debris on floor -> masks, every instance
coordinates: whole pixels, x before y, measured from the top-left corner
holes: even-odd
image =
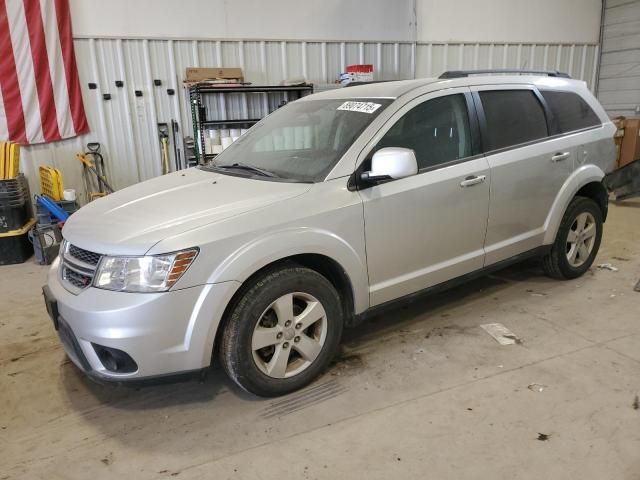
[[[537,440],[541,441],[545,441],[549,440],[550,436],[551,436],[550,434],[538,433],[538,435]]]
[[[630,259],[626,257],[616,256],[611,257],[615,260],[626,262],[630,260]]]
[[[534,383],[529,385],[528,384],[528,389],[532,391],[541,392],[546,388],[546,385]]]
[[[632,404],[633,409],[637,410],[640,409],[640,399],[638,395],[636,395]]]
[[[494,323],[490,324],[484,324],[479,326],[483,329],[496,340],[500,344],[502,345],[519,344],[523,341],[519,338],[501,323]]]
[[[634,288],[635,293],[636,292],[640,292],[640,279],[636,284]]]
[[[599,269],[605,269],[610,271],[617,272],[619,269],[611,264],[612,263],[604,263],[597,265],[598,270]]]
[[[537,292],[531,289],[527,289],[526,291],[528,294],[529,292],[531,296],[539,297],[543,297],[548,295],[547,293],[541,292]]]
[[[330,375],[337,376],[355,374],[363,365],[363,361],[361,356],[355,353],[350,353],[344,352],[331,363]]]

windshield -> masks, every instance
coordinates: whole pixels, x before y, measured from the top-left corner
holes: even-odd
[[[315,182],[322,181],[354,141],[382,110],[393,101],[389,99],[328,99],[318,100],[295,101],[277,110],[259,122],[202,169],[221,171],[242,175],[306,182]]]

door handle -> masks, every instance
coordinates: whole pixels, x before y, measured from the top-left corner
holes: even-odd
[[[479,184],[484,182],[486,178],[486,175],[482,175],[478,176],[470,176],[466,177],[463,181],[460,182],[460,186],[463,187],[467,187]]]
[[[570,152],[559,152],[561,153],[557,153],[551,157],[551,161],[553,162],[557,162],[562,161],[570,157]]]

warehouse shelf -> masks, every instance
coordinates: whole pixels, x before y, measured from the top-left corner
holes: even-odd
[[[300,85],[284,86],[257,85],[237,86],[195,85],[189,88],[189,94],[194,136],[196,143],[195,148],[196,160],[199,165],[214,157],[215,154],[207,153],[205,146],[205,130],[209,130],[209,127],[250,127],[259,121],[260,119],[288,102],[296,100],[313,92],[313,84],[304,84]],[[220,96],[220,104],[225,105],[232,103],[231,94],[243,97],[245,115],[253,113],[253,118],[220,118],[225,116],[232,117],[236,115],[229,115],[224,107],[220,107],[216,104],[216,112],[207,112],[207,107],[213,104],[207,101],[207,97]],[[256,112],[248,112],[248,94],[253,98],[259,95],[262,99],[260,111]],[[261,117],[255,118],[256,113]]]
[[[236,119],[232,120],[206,120],[201,122],[202,125],[209,126],[224,126],[247,125],[252,125],[261,120],[259,119]]]

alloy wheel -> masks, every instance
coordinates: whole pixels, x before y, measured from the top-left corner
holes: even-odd
[[[567,259],[570,265],[575,268],[582,266],[588,259],[593,249],[595,243],[597,226],[595,219],[591,213],[587,212],[583,212],[578,215],[571,226],[568,233],[566,244],[566,253]]]
[[[327,334],[327,319],[325,310],[321,303],[309,293],[295,292],[283,295],[270,304],[260,317],[253,331],[251,347],[254,361],[262,372],[272,378],[287,378],[299,374],[311,365],[319,355],[325,342]]]

